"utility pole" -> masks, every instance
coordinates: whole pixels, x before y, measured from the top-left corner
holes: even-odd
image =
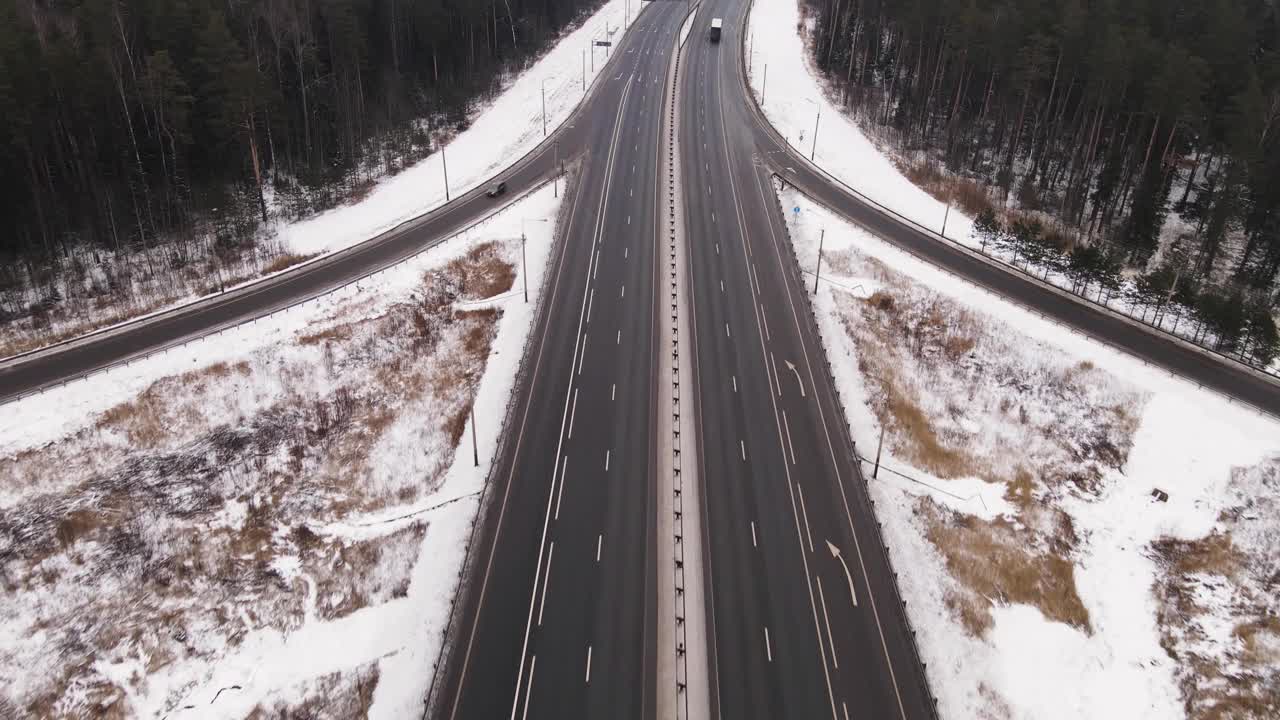
[[[473,398],[470,411],[472,436],[473,442],[473,462],[475,467],[478,467],[479,463],[478,458],[478,445],[476,435],[475,404],[475,398]]]
[[[440,149],[441,151],[443,167],[444,181],[446,196],[446,203],[450,200],[448,179],[447,172],[447,157],[445,153],[445,146],[442,145]]]
[[[521,243],[522,261],[522,271],[524,294],[524,302],[528,303],[528,293],[527,270],[526,252],[525,248],[526,242],[526,236],[522,227]]]
[[[546,78],[542,82],[542,114],[543,134],[546,138],[547,130],[546,115],[545,92],[545,86]]]
[[[821,108],[819,104],[817,107],[817,115],[815,119],[815,127],[812,141],[811,154],[810,160],[813,161],[816,153],[816,142],[818,135],[818,124],[820,120]]]
[[[884,434],[884,427],[882,426],[879,440],[873,473],[873,479],[876,479],[878,475],[878,469],[880,464],[881,452],[883,444]]]
[[[949,201],[946,208],[946,210],[944,213],[944,220],[942,226],[942,230],[941,234],[945,239],[945,231],[949,215],[950,203]]]
[[[818,252],[818,256],[817,267],[815,271],[815,276],[814,295],[816,296],[818,291],[818,287],[822,257],[824,238],[825,240],[825,228],[822,228],[820,236],[820,244]]]

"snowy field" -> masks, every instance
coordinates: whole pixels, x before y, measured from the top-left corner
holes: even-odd
[[[480,226],[388,271],[289,311],[35,397],[0,407],[0,559],[4,595],[0,619],[0,717],[355,717],[416,718],[431,679],[466,541],[508,402],[550,251],[559,203],[548,186]],[[530,303],[523,302],[520,235],[526,229]],[[473,468],[470,419],[473,402],[481,464]]]
[[[948,239],[983,252],[1069,292],[1075,284],[1062,269],[1043,262],[1028,263],[1009,245],[985,243],[974,230],[973,218],[937,199],[923,188],[912,183],[889,154],[880,150],[841,109],[840,98],[830,89],[813,64],[800,31],[809,32],[810,21],[802,21],[797,0],[754,0],[748,23],[749,73],[753,90],[771,124],[806,158],[812,154],[816,165],[865,196],[928,229],[945,235]],[[1099,286],[1084,290],[1089,299],[1106,303],[1111,308],[1192,341],[1202,330],[1199,322],[1176,305],[1158,315],[1156,305],[1136,292],[1134,277],[1121,277],[1120,288],[1104,294]],[[1165,229],[1166,243],[1187,228],[1173,212]],[[1280,357],[1267,370],[1280,375]],[[1211,346],[1212,334],[1204,343]],[[818,136],[814,144],[815,124]]]
[[[802,210],[788,221],[801,268],[813,273],[821,230],[825,229],[821,288],[815,301],[823,336],[859,447],[873,447],[882,428],[886,431],[882,466],[870,489],[904,592],[942,718],[1092,719],[1097,718],[1275,718],[1280,707],[1280,601],[1274,587],[1280,555],[1280,423],[1075,334],[926,264],[848,224],[793,190],[781,195],[783,206]],[[1157,487],[1168,495],[1166,503],[1151,497]]]
[[[442,153],[438,152],[396,174],[379,180],[360,201],[291,223],[274,220],[269,243],[278,257],[274,263],[255,263],[217,268],[192,265],[196,272],[160,288],[142,288],[138,297],[106,305],[94,302],[61,319],[50,318],[51,327],[35,335],[28,328],[11,325],[0,338],[0,358],[158,311],[219,292],[222,284],[229,288],[251,282],[295,264],[363,242],[446,203],[444,164],[448,162],[449,198],[456,198],[490,178],[537,146],[544,139],[543,90],[545,83],[546,133],[550,134],[575,110],[606,61],[605,49],[592,47],[592,40],[610,37],[616,44],[630,24],[625,13],[629,7],[632,21],[643,5],[640,1],[610,0],[523,72],[506,79],[504,89],[489,105],[478,108],[469,127],[449,140]],[[89,283],[95,286],[112,283],[91,273]],[[587,63],[583,72],[584,50]]]

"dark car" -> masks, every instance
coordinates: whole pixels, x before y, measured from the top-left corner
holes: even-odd
[[[492,198],[497,197],[505,193],[507,189],[505,181],[501,181],[490,187],[487,191],[487,196]]]

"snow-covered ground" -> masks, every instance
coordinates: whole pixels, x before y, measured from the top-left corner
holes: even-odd
[[[624,12],[629,6],[633,19],[640,5],[640,1],[610,0],[601,9],[509,84],[491,105],[481,110],[468,128],[449,142],[442,156],[439,152],[393,177],[382,179],[361,203],[327,212],[307,220],[282,226],[279,231],[289,249],[300,254],[335,251],[374,236],[445,203],[444,162],[448,163],[451,198],[470,190],[535,147],[544,139],[542,103],[545,82],[546,126],[548,135],[573,112],[606,62],[605,49],[591,46],[592,39],[612,38],[616,45],[630,24],[624,24]],[[584,88],[583,50],[588,52]]]
[[[449,197],[455,198],[482,183],[534,148],[544,139],[543,92],[545,86],[545,129],[549,135],[575,110],[606,63],[605,49],[592,46],[592,40],[610,37],[616,44],[631,25],[625,14],[629,8],[631,21],[643,6],[639,1],[610,0],[524,71],[505,80],[505,89],[486,107],[479,108],[467,129],[450,139],[443,152],[437,152],[393,176],[380,179],[361,200],[299,221],[281,221],[275,216],[269,244],[280,257],[296,261],[307,260],[360,243],[446,203],[444,168],[448,165]],[[220,291],[222,283],[231,288],[287,268],[290,263],[251,263],[218,269],[222,281],[215,280],[212,266],[187,278],[169,278],[163,289],[144,290],[146,298],[118,299],[111,304],[89,303],[60,320],[51,318],[52,326],[38,334],[16,324],[5,330],[12,337],[0,337],[0,357],[152,313]],[[104,287],[113,283],[96,277],[89,284]]]
[[[321,708],[327,717],[417,717],[432,673],[478,497],[491,461],[549,256],[559,203],[548,186],[476,228],[373,278],[275,316],[0,408],[0,717],[233,717]],[[526,230],[530,303],[523,302],[520,234]],[[473,400],[481,464],[473,468],[469,414]]]
[[[865,196],[924,227],[968,247],[982,251],[1058,287],[1071,291],[1075,283],[1061,270],[1039,261],[1029,264],[1008,245],[986,243],[974,230],[973,218],[935,198],[905,176],[896,163],[867,137],[852,118],[842,112],[839,102],[811,60],[801,28],[808,28],[812,21],[802,22],[797,0],[754,0],[748,23],[749,72],[752,88],[771,124],[803,155],[812,156],[816,165]],[[1085,292],[1087,296],[1129,316],[1149,322],[1191,341],[1201,330],[1199,322],[1176,305],[1157,317],[1156,304],[1138,295],[1134,278],[1124,277],[1120,289],[1104,293],[1096,284]],[[1173,216],[1166,231],[1176,234],[1181,221]],[[1280,375],[1280,357],[1267,370]],[[815,124],[818,137],[814,144]],[[1205,342],[1211,345],[1212,335]]]
[[[1272,718],[1280,708],[1280,602],[1274,589],[1280,525],[1274,499],[1280,478],[1280,423],[1084,338],[928,265],[851,225],[792,190],[781,195],[784,206],[802,209],[788,221],[800,266],[811,273],[824,227],[823,284],[814,306],[858,445],[873,447],[882,427],[886,430],[882,468],[870,486],[943,718]],[[1168,494],[1167,503],[1152,499],[1156,487]]]

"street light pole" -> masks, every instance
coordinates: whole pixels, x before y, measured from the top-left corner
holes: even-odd
[[[475,406],[475,398],[473,397],[470,411],[472,436],[473,442],[473,462],[475,467],[478,467],[479,463],[478,458],[478,445],[476,433]]]
[[[813,161],[816,153],[816,143],[821,112],[821,106],[817,105],[817,115],[815,119],[815,128],[812,143],[810,160]]]
[[[521,247],[522,259],[522,272],[524,295],[524,302],[528,303],[527,261],[526,258],[526,252],[525,248],[526,244],[526,236],[523,227],[523,220],[522,223]]]
[[[815,270],[815,276],[814,295],[817,296],[822,257],[824,240],[825,240],[825,228],[822,228],[820,236],[820,244],[818,254],[817,266]]]
[[[448,178],[447,173],[447,157],[445,153],[445,147],[443,144],[440,149],[441,151],[443,167],[444,181],[447,203],[450,199]]]

